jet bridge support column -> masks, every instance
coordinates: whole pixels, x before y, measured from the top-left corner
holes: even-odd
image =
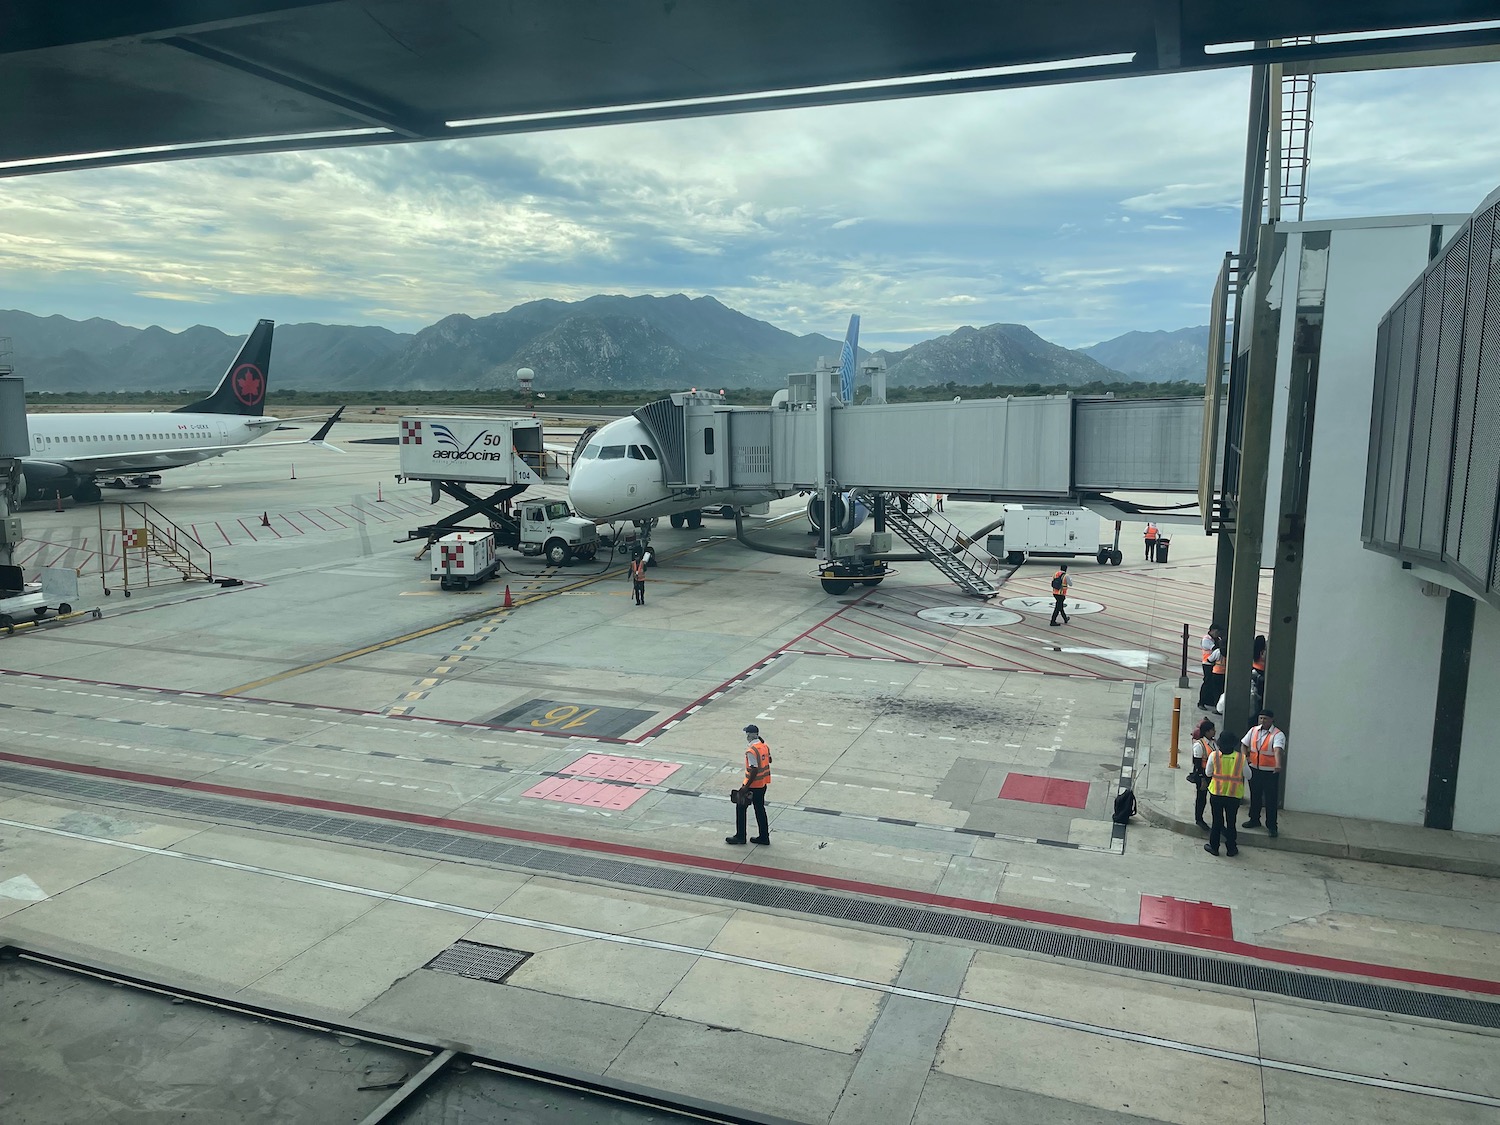
[[[832,445],[831,372],[821,363],[816,373],[815,392],[817,399],[817,432],[816,453],[819,475],[818,487],[822,505],[822,533],[818,556],[820,562],[829,562],[832,556],[833,506],[834,490],[832,476],[833,449]]]
[[[14,549],[21,539],[20,517],[13,515],[17,503],[21,476],[21,459],[29,454],[29,436],[24,395],[24,379],[9,375],[7,367],[0,367],[0,566],[13,566]]]
[[[1269,224],[1261,226],[1256,263],[1252,339],[1246,367],[1245,394],[1238,495],[1235,516],[1234,567],[1230,596],[1223,733],[1237,741],[1250,724],[1249,707],[1253,646],[1256,626],[1268,480],[1272,414],[1281,311],[1271,279],[1285,250],[1287,237]]]

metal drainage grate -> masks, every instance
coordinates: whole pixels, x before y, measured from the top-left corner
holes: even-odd
[[[441,953],[425,966],[426,968],[467,978],[500,983],[530,957],[532,953],[468,941],[460,940]]]

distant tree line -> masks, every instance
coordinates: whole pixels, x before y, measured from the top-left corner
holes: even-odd
[[[1205,391],[1202,382],[1182,381],[1160,382],[1091,382],[1076,387],[1064,384],[978,385],[952,383],[887,387],[888,402],[942,401],[955,398],[976,399],[1066,394],[1128,398],[1201,397]],[[529,401],[516,390],[383,390],[331,391],[286,389],[269,393],[268,408],[396,404],[414,406],[523,406]],[[197,401],[205,391],[187,392],[140,391],[136,392],[27,392],[27,402],[39,406],[86,404],[105,406],[148,406],[170,409]],[[533,405],[606,406],[634,405],[668,396],[672,390],[616,389],[547,390]],[[746,405],[769,405],[775,388],[740,388],[724,390],[728,401]],[[868,388],[858,390],[855,401],[868,399]]]

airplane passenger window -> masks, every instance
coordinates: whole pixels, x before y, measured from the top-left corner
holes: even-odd
[[[622,445],[617,446],[607,446],[602,448],[600,455],[600,460],[625,459],[626,455],[626,447]]]

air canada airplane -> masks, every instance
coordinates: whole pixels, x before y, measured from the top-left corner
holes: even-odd
[[[574,508],[581,516],[603,522],[632,522],[646,532],[657,519],[669,516],[674,526],[700,527],[702,510],[732,509],[759,505],[787,494],[779,491],[714,490],[674,488],[665,483],[662,463],[646,425],[632,415],[610,422],[595,432],[577,455],[569,483],[569,498]],[[845,402],[852,400],[858,351],[859,316],[852,316],[841,353],[839,390]],[[822,505],[815,500],[818,514],[809,506],[809,516],[816,522]]]
[[[29,415],[30,455],[22,459],[19,500],[35,499],[68,493],[79,502],[97,502],[102,496],[98,481],[118,478],[119,483],[144,487],[157,483],[159,471],[192,464],[218,456],[258,439],[284,422],[311,419],[281,419],[264,416],[274,321],[260,320],[212,395],[174,411],[62,413]],[[272,445],[321,443],[342,411],[342,406],[311,438],[304,441],[267,443]]]

